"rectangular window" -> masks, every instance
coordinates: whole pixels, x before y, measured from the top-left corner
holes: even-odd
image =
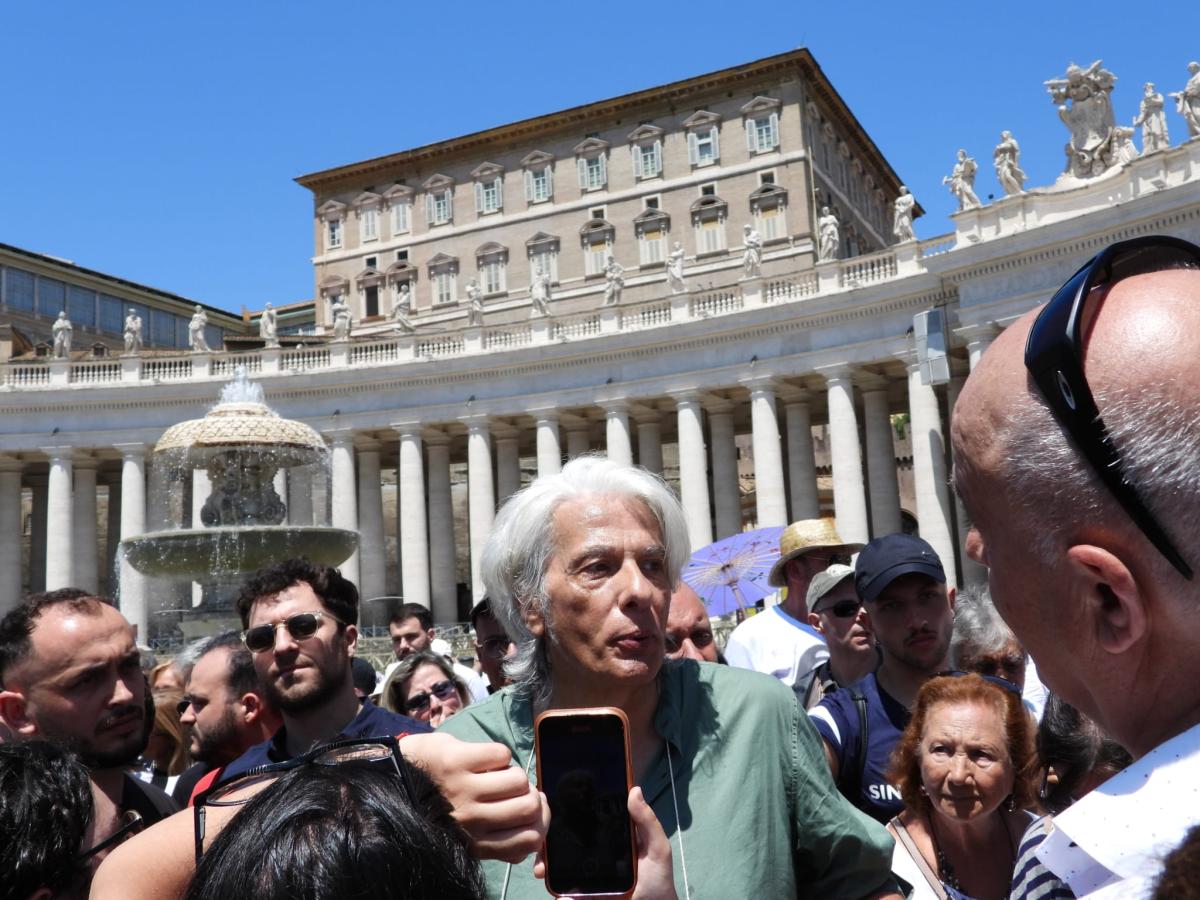
[[[432,278],[433,284],[433,301],[435,305],[451,303],[454,301],[454,275],[450,272],[442,271],[434,274]]]
[[[786,237],[786,222],[783,207],[778,205],[769,208],[761,209],[758,215],[758,229],[764,242]]]
[[[66,299],[66,286],[63,282],[39,276],[37,288],[37,300],[38,310],[45,316],[56,316],[59,311],[68,309]],[[68,310],[69,317],[74,325],[75,317],[73,311]]]
[[[578,160],[580,186],[581,190],[588,191],[603,188],[606,183],[606,161],[604,155],[600,155]]]
[[[701,196],[716,196],[716,187],[715,183],[710,183],[701,186],[700,191]]]
[[[101,293],[100,298],[100,311],[99,328],[101,332],[117,335],[122,334],[124,329],[124,305],[122,299]]]
[[[409,258],[409,252],[406,248],[402,250],[398,250],[396,254],[396,262],[408,262]]]
[[[558,282],[557,250],[548,249],[532,253],[530,257],[530,272],[532,277],[539,269],[549,275],[552,282]]]
[[[479,270],[482,290],[487,295],[505,292],[505,263],[500,260],[491,260],[480,265]]]
[[[660,196],[651,196],[644,199],[644,209],[660,209]]]
[[[405,200],[397,200],[392,207],[392,226],[393,234],[400,234],[407,233],[410,229],[410,214],[411,204]]]
[[[224,329],[218,326],[209,324],[205,329],[205,338],[209,347],[215,350],[223,350],[223,337]]]
[[[364,288],[364,315],[370,317],[379,315],[379,307],[378,286],[372,285]]]
[[[689,163],[695,167],[710,165],[717,161],[719,157],[719,142],[717,125],[713,125],[710,129],[703,131],[692,131],[687,134],[689,157]]]
[[[68,298],[67,307],[68,317],[76,329],[81,327],[94,330],[96,322],[96,295],[94,291],[73,285],[68,289]],[[59,310],[54,310],[55,315]],[[59,309],[63,308],[60,303]]]
[[[640,264],[646,266],[662,263],[664,258],[664,232],[658,228],[644,230],[639,240]]]
[[[376,209],[364,209],[361,216],[362,230],[361,240],[366,241],[378,240],[378,214]]]
[[[189,344],[189,331],[190,319],[181,316],[176,318],[176,327],[175,340],[173,346],[177,348],[188,348]],[[145,320],[143,316],[143,325]]]
[[[332,219],[327,221],[327,248],[332,249],[336,249],[342,247],[342,224],[340,219]]]
[[[609,245],[606,241],[588,244],[585,248],[585,275],[597,275],[602,274],[607,263],[607,257],[609,250]]]
[[[778,112],[773,112],[768,115],[746,120],[747,145],[750,153],[760,153],[775,149],[779,145],[778,134]]]
[[[5,293],[6,305],[11,309],[34,312],[34,276],[30,273],[18,269],[8,268],[5,271]]]
[[[699,253],[714,253],[725,249],[724,226],[722,220],[717,218],[700,221],[697,231],[697,245]]]
[[[656,140],[652,145],[636,145],[632,147],[635,173],[637,178],[644,179],[655,177],[661,173],[662,167],[661,142]]]
[[[427,220],[429,225],[438,225],[450,223],[452,214],[451,195],[450,190],[441,190],[426,195],[427,205]]]
[[[165,347],[174,347],[176,331],[175,315],[167,311],[152,309],[149,325],[150,342],[155,345]],[[144,321],[143,328],[147,327]]]
[[[760,173],[759,178],[760,185],[775,184],[776,182],[774,170]]]
[[[482,182],[476,182],[474,187],[476,203],[476,212],[483,214],[499,211],[502,207],[502,180],[499,176],[491,180]]]
[[[531,203],[542,202],[550,199],[552,195],[552,176],[551,169],[549,165],[533,170],[526,170],[525,174],[526,192],[526,200]]]

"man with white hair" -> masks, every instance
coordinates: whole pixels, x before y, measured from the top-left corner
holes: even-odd
[[[1036,661],[1044,683],[1129,749],[1137,762],[1060,815],[1037,856],[1079,896],[1146,897],[1165,855],[1200,819],[1200,809],[1193,800],[1200,775],[1200,581],[1194,576],[1200,560],[1195,539],[1200,521],[1200,247],[1169,237],[1145,237],[1110,245],[1079,270],[1046,305],[1023,317],[999,337],[972,373],[956,405],[952,429],[956,487],[972,518],[967,553],[988,567],[992,597],[1000,613]]]
[[[759,674],[682,659],[664,663],[664,631],[670,595],[690,552],[681,504],[659,479],[643,470],[584,455],[512,497],[499,512],[482,559],[482,573],[494,611],[518,646],[507,667],[514,686],[457,714],[441,729],[466,740],[498,741],[511,749],[516,763],[533,777],[533,719],[544,709],[614,705],[628,716],[634,778],[672,843],[675,878],[681,896],[687,894],[683,872],[710,897],[896,897],[890,876],[891,838],[840,798],[822,762],[822,746],[786,686]],[[508,898],[544,898],[530,864],[512,868],[484,862],[489,889],[496,896],[506,879]],[[729,853],[729,837],[748,836],[738,853]]]

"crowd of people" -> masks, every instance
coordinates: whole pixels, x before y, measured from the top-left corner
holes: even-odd
[[[553,812],[537,785],[533,722],[543,710],[615,706],[626,718],[633,786],[625,803],[636,841],[636,900],[713,897],[918,898],[960,900],[1200,897],[1200,817],[1192,800],[1200,783],[1200,625],[1189,532],[1200,508],[1200,353],[1200,249],[1169,238],[1143,238],[1107,247],[1044,306],[1011,325],[981,359],[957,401],[952,424],[955,487],[971,519],[967,552],[989,570],[989,586],[956,591],[937,552],[916,534],[883,534],[864,544],[843,540],[833,520],[799,520],[784,530],[770,579],[781,600],[743,621],[720,648],[702,598],[679,579],[690,552],[682,506],[660,477],[594,456],[580,456],[514,495],[499,510],[480,565],[487,596],[470,613],[478,671],[447,655],[424,606],[403,604],[388,624],[396,660],[381,674],[357,655],[359,592],[337,570],[301,559],[279,560],[248,579],[235,603],[242,629],[199,641],[162,666],[141,655],[131,626],[107,600],[73,588],[31,595],[0,621],[0,898],[545,897],[543,848]]]

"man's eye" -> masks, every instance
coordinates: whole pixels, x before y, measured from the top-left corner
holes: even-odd
[[[665,649],[667,653],[671,653],[675,652],[679,649],[680,645],[679,641],[674,636],[667,634],[664,639]]]
[[[714,637],[712,632],[708,630],[698,630],[692,634],[691,638],[694,644],[698,647],[704,647],[710,645],[713,641]]]

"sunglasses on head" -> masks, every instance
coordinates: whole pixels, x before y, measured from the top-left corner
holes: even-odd
[[[818,610],[813,611],[818,614],[825,613],[829,613],[838,618],[850,618],[858,614],[862,606],[861,600],[856,599],[844,599]]]
[[[431,694],[441,700],[447,700],[457,695],[457,688],[451,680],[447,679],[438,682],[432,685],[429,692],[424,691],[410,696],[405,703],[406,711],[415,712],[423,710],[429,707],[431,700]]]
[[[1023,695],[1020,687],[1014,683],[998,676],[988,675],[977,672],[971,672],[960,670],[945,670],[932,677],[952,677],[956,678],[971,675],[976,675],[984,680],[1001,688],[1015,695],[1019,698]]]
[[[255,626],[243,632],[242,638],[248,649],[256,653],[270,649],[274,646],[277,632],[280,627],[286,628],[289,635],[295,640],[299,641],[312,638],[318,629],[323,618],[328,618],[341,625],[345,623],[326,612],[310,612],[293,615],[278,623]]]
[[[1175,268],[1200,267],[1200,248],[1186,241],[1166,236],[1149,236],[1111,244],[1078,270],[1042,309],[1029,332],[1025,352],[1025,365],[1053,415],[1114,497],[1147,538],[1184,578],[1191,580],[1193,572],[1149,510],[1129,478],[1124,463],[1105,426],[1084,373],[1082,336],[1085,306],[1093,289],[1131,276]]]

